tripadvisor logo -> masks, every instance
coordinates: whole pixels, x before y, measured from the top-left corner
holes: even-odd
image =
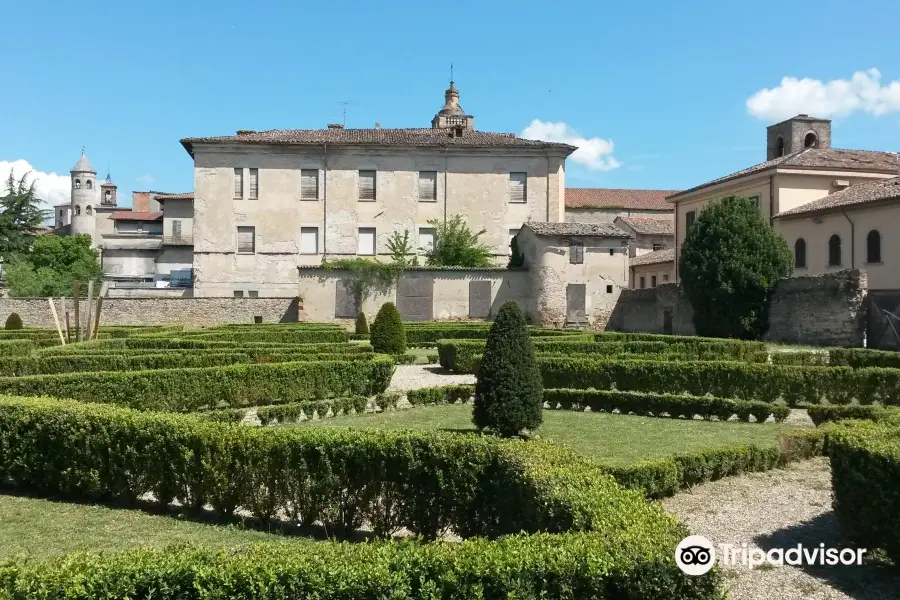
[[[715,558],[716,554],[714,546],[707,538],[697,535],[692,535],[683,539],[678,545],[675,550],[675,557],[678,567],[685,573],[689,575],[702,575],[710,571],[715,563]]]

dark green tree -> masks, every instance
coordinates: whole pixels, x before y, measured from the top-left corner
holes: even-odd
[[[19,330],[23,328],[23,323],[21,318],[18,313],[12,312],[8,317],[5,323],[5,330]]]
[[[460,215],[456,215],[446,221],[432,220],[427,222],[435,228],[434,240],[432,248],[426,252],[427,264],[431,266],[464,267],[487,267],[492,265],[490,248],[482,244],[478,238],[485,233],[483,229],[477,233],[470,230],[467,224]]]
[[[72,282],[76,280],[84,282],[102,280],[103,276],[99,260],[99,253],[92,245],[90,235],[68,236],[44,235],[36,238],[29,253],[18,255],[6,270],[6,282],[11,296],[27,297],[67,296],[72,294]]]
[[[357,316],[355,323],[355,334],[368,335],[369,333],[369,328],[366,317],[364,312],[360,311]]]
[[[518,235],[515,235],[510,242],[511,254],[507,267],[510,268],[514,268],[523,267],[525,260],[525,255],[519,250],[518,243]]]
[[[406,353],[406,338],[400,314],[394,304],[386,301],[381,307],[370,329],[370,342],[375,352],[395,355]]]
[[[40,200],[36,195],[35,181],[27,182],[29,174],[25,173],[18,181],[11,170],[5,185],[5,195],[0,196],[0,258],[5,264],[9,264],[18,256],[28,252],[38,235],[38,231],[50,212],[40,208]]]
[[[731,196],[706,206],[688,232],[681,248],[678,268],[681,283],[694,311],[694,322],[697,334],[702,336],[758,339],[768,330],[769,304],[778,280],[789,276],[792,271],[792,253],[785,239],[770,226],[753,201],[747,198]]]
[[[488,429],[507,437],[519,435],[524,430],[531,432],[542,423],[543,389],[540,372],[534,357],[532,343],[523,314],[515,302],[507,302],[501,308],[489,332],[477,375],[473,411],[473,422],[479,430]]]

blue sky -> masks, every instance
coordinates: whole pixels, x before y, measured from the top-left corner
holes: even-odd
[[[571,139],[576,131],[593,153],[568,161],[568,186],[682,189],[765,160],[765,126],[786,111],[833,117],[834,146],[900,151],[900,44],[896,36],[900,4],[878,0],[796,2],[530,2],[258,2],[161,0],[152,3],[32,0],[4,6],[4,34],[0,39],[7,90],[0,96],[0,166],[25,160],[56,193],[67,193],[68,169],[77,161],[82,145],[102,178],[109,163],[122,197],[137,189],[192,190],[192,161],[177,141],[186,136],[232,134],[236,129],[317,128],[342,119],[342,101],[347,101],[347,127],[425,127],[442,104],[452,61],[462,104],[481,130],[521,133],[539,119],[529,131]],[[765,88],[775,91],[757,98],[752,112],[746,102]]]

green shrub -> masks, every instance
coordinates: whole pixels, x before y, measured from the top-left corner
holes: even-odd
[[[407,391],[407,400],[411,405],[415,406],[439,404],[450,404],[460,401],[465,404],[472,398],[475,389],[475,385],[448,385],[442,386],[423,388]]]
[[[0,340],[0,357],[29,356],[35,351],[35,344],[32,340],[24,339],[10,339],[8,340]]]
[[[23,323],[21,318],[18,313],[14,312],[7,317],[5,324],[5,330],[19,330],[23,329]]]
[[[369,335],[369,328],[365,314],[361,310],[356,317],[355,326],[355,333],[359,335]]]
[[[330,414],[336,416],[341,413],[349,414],[352,409],[358,414],[364,413],[369,401],[363,396],[299,402],[261,407],[257,410],[257,415],[262,425],[296,423],[304,416],[312,419],[316,414],[320,418],[324,418]]]
[[[387,389],[393,372],[393,359],[385,356],[376,356],[369,361],[310,361],[270,364],[240,364],[231,366],[119,372],[92,372],[0,378],[0,392],[29,396],[52,395],[84,401],[114,404],[143,410],[179,412],[230,407],[241,407],[352,395],[374,395]]]
[[[829,358],[827,354],[821,352],[799,351],[793,351],[791,352],[773,352],[771,356],[772,363],[778,365],[801,366],[829,366]]]
[[[220,409],[218,410],[213,410],[196,413],[198,417],[204,420],[223,423],[241,423],[246,415],[246,409]]]
[[[250,342],[269,342],[298,344],[299,343],[324,343],[345,342],[349,341],[349,335],[347,331],[338,328],[302,329],[275,330],[271,329],[229,330],[211,331],[189,335],[181,334],[188,339],[202,341],[227,341],[243,343]],[[168,339],[165,337],[155,338],[148,336],[134,339]]]
[[[397,364],[412,364],[416,362],[417,356],[413,354],[401,354],[392,356]]]
[[[542,423],[542,388],[540,374],[535,360],[531,341],[524,318],[517,304],[513,302],[506,302],[501,308],[488,336],[477,376],[473,409],[473,422],[479,430],[489,429],[508,437],[517,435],[523,430],[533,431]]]
[[[426,359],[429,365],[430,364],[437,364],[439,360],[439,355],[435,353],[436,354],[432,354],[430,353],[426,355]]]
[[[883,551],[894,564],[900,564],[900,422],[888,421],[860,423],[853,427],[836,427],[828,435],[828,451],[832,472],[833,506],[844,534],[871,553],[875,550]]]
[[[853,368],[880,367],[885,368],[900,368],[900,352],[873,350],[857,348],[832,348],[828,350],[829,360],[829,364],[833,366],[849,366]]]
[[[393,303],[387,302],[382,305],[370,330],[370,340],[375,352],[396,355],[404,354],[406,350],[406,336],[400,315]]]
[[[372,353],[371,345],[340,343],[305,343],[299,344],[263,342],[206,341],[176,338],[168,339],[144,338],[102,340],[70,344],[40,350],[39,355],[86,354],[98,354],[102,353],[127,354],[158,353],[162,351],[175,351],[180,352],[205,350],[222,353],[234,352],[245,353],[251,356],[274,353],[308,354],[355,353]]]
[[[816,426],[826,423],[852,419],[855,420],[871,420],[875,421],[883,419],[892,414],[895,411],[886,409],[879,405],[811,405],[807,407],[807,411],[811,419]]]

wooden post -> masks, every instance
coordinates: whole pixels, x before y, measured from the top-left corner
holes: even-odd
[[[88,283],[87,308],[86,322],[83,337],[85,341],[90,340],[93,327],[92,319],[93,299],[93,293],[94,281],[90,280]]]
[[[65,331],[66,341],[69,342],[69,329],[68,312],[66,309],[65,300],[64,296],[60,298],[61,302],[60,315],[64,315],[66,320],[65,321],[65,327],[66,327]]]
[[[94,327],[93,328],[93,332],[92,339],[97,339],[99,329],[103,299],[107,291],[107,283],[103,282],[98,293]]]
[[[67,341],[71,343],[71,338],[70,317],[70,313],[67,309],[64,314],[65,314],[66,336]]]
[[[78,281],[73,281],[73,301],[74,305],[73,314],[75,325],[75,342],[80,341],[80,323],[79,300],[80,285]]]
[[[65,339],[64,339],[60,323],[56,309],[55,305],[52,298],[48,298],[48,301],[53,318],[61,341],[61,345],[65,345],[66,343]]]

